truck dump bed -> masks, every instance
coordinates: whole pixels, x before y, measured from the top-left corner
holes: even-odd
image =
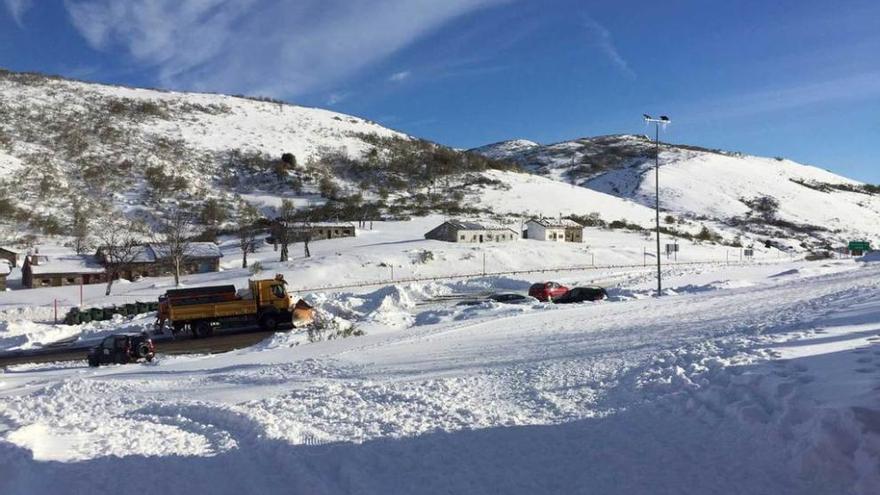
[[[178,305],[177,303],[172,304],[169,309],[169,316],[172,321],[180,322],[193,320],[214,319],[229,317],[246,316],[252,316],[257,314],[257,303],[252,299],[236,299],[236,300],[195,304]]]
[[[195,304],[200,304],[216,302],[232,301],[236,299],[236,290],[234,285],[202,287],[168,290],[165,295],[165,300],[174,306],[179,306]]]

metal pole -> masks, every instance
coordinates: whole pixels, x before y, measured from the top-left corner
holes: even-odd
[[[659,123],[655,123],[655,141],[656,145],[655,164],[655,196],[656,244],[657,266],[657,293],[658,297],[662,295],[661,272],[660,243],[659,200],[659,154],[660,150],[659,141]]]
[[[483,251],[482,256],[482,273],[484,277],[486,274],[486,255],[485,251]]]

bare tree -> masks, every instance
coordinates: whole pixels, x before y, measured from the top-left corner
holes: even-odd
[[[105,295],[110,295],[114,281],[127,271],[131,269],[135,260],[143,249],[138,226],[132,222],[126,220],[110,217],[102,221],[97,231],[97,238],[99,246],[98,253],[100,259],[104,266],[107,277],[107,283]]]
[[[187,204],[175,203],[165,208],[155,227],[153,236],[157,249],[157,256],[171,264],[173,270],[175,285],[180,285],[181,268],[191,254],[191,240],[195,233],[195,216]]]
[[[83,207],[79,199],[75,199],[73,206],[72,233],[74,240],[74,249],[77,254],[84,254],[88,248],[88,244],[89,226],[90,220]]]
[[[303,243],[304,251],[304,256],[307,258],[311,257],[310,252],[309,244],[312,239],[312,210],[308,209],[298,215],[298,221],[294,227],[296,235],[296,239]]]
[[[285,199],[278,211],[278,215],[273,222],[272,229],[272,233],[275,242],[281,246],[280,251],[280,257],[279,261],[284,262],[289,260],[289,246],[293,240],[294,236],[293,228],[295,221],[296,211],[292,202]]]
[[[235,217],[236,225],[236,232],[242,254],[242,268],[247,268],[248,264],[247,257],[248,253],[254,253],[256,250],[256,238],[259,231],[256,225],[259,218],[259,214],[256,208],[247,203],[243,202],[240,206]]]

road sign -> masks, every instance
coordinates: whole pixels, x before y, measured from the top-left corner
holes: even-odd
[[[865,241],[850,241],[847,248],[851,251],[862,251],[862,252],[871,250],[869,242]]]

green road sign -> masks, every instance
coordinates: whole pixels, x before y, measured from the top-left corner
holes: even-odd
[[[850,241],[847,248],[851,251],[870,251],[870,243],[865,241]]]

